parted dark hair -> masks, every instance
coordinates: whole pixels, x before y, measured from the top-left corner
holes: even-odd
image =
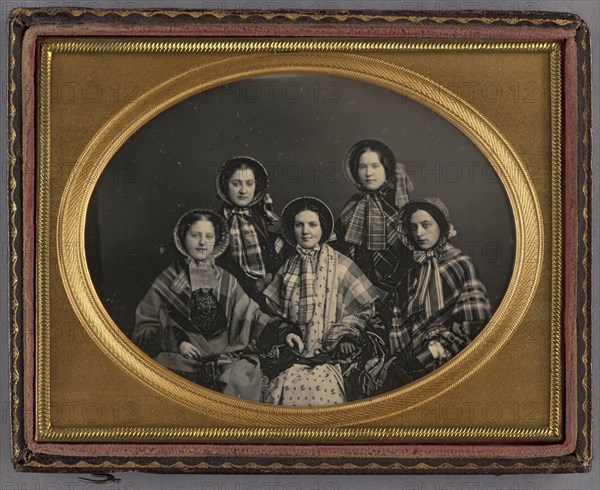
[[[406,229],[410,231],[410,221],[414,213],[420,210],[425,211],[430,214],[437,223],[440,228],[440,236],[447,236],[449,229],[449,223],[447,218],[439,208],[432,204],[425,202],[416,202],[413,206],[407,207],[406,212],[404,217]]]
[[[350,177],[356,183],[360,182],[358,175],[358,163],[361,156],[366,152],[371,151],[377,154],[381,163],[385,170],[386,180],[390,181],[394,179],[396,175],[395,167],[396,165],[396,159],[390,147],[378,140],[372,139],[365,139],[355,143],[347,152],[345,160],[345,169],[346,175]]]
[[[238,157],[224,163],[218,177],[218,183],[222,196],[229,197],[228,188],[228,183],[233,174],[238,170],[242,170],[249,169],[253,171],[255,183],[255,200],[262,198],[267,191],[268,185],[268,179],[264,169],[259,163],[247,157]]]
[[[313,198],[299,198],[287,205],[282,214],[281,219],[281,230],[282,234],[288,243],[295,243],[295,240],[293,231],[296,217],[300,212],[307,211],[314,212],[318,217],[323,233],[320,243],[326,242],[331,236],[333,229],[333,219],[331,213],[325,204]]]
[[[365,153],[370,151],[377,154],[380,162],[383,166],[385,171],[386,179],[389,180],[393,175],[391,167],[392,165],[384,155],[379,149],[367,146],[357,152],[355,157],[352,161],[350,167],[350,171],[354,179],[358,182],[359,180],[358,171],[359,161],[361,156]]]
[[[302,206],[297,209],[294,210],[293,217],[292,225],[296,224],[295,223],[296,216],[300,213],[305,211],[309,211],[313,212],[318,216],[321,226],[323,226],[323,223],[322,212],[318,207],[313,204],[307,202]]]

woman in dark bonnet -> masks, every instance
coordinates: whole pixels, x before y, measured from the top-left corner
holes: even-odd
[[[389,339],[390,350],[396,359],[388,374],[386,389],[392,389],[418,378],[446,362],[463,349],[481,330],[490,318],[490,307],[485,286],[478,280],[472,259],[450,242],[457,233],[450,221],[448,208],[437,197],[409,201],[400,211],[400,235],[403,242],[412,253],[415,264],[402,279],[395,291],[392,323]]]
[[[244,289],[255,301],[264,307],[263,289],[268,285],[281,263],[274,246],[279,231],[275,226],[278,219],[273,210],[273,203],[268,192],[269,182],[267,171],[261,163],[254,159],[244,156],[238,156],[224,163],[217,174],[216,181],[217,194],[222,203],[220,212],[225,219],[230,236],[230,244],[228,249],[219,259],[218,264],[233,274]]]
[[[400,277],[412,264],[411,254],[400,240],[397,229],[398,209],[409,200],[409,192],[414,189],[403,164],[396,162],[394,154],[388,146],[378,140],[366,139],[358,142],[349,149],[344,162],[344,169],[347,177],[357,188],[358,192],[352,196],[344,206],[336,223],[337,249],[354,260],[372,282],[385,293],[391,292],[396,277]]]

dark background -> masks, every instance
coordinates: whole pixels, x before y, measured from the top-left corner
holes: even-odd
[[[100,297],[108,312],[126,334],[132,332],[135,308],[155,278],[176,255],[169,252],[161,254],[161,248],[169,243],[175,222],[182,213],[193,207],[218,208],[214,180],[221,163],[235,156],[244,155],[256,158],[266,166],[271,178],[270,190],[278,213],[294,197],[312,195],[326,201],[336,217],[356,188],[344,177],[342,164],[346,151],[357,140],[368,138],[380,139],[391,147],[397,159],[405,164],[415,186],[411,197],[439,197],[447,206],[458,234],[453,242],[473,258],[480,278],[487,288],[493,309],[497,308],[509,283],[514,257],[514,231],[512,214],[507,197],[493,169],[473,143],[453,125],[431,110],[396,93],[357,81],[322,75],[290,74],[249,79],[216,88],[189,98],[161,113],[138,131],[119,149],[99,179],[89,207],[86,228],[86,249],[91,276]]]

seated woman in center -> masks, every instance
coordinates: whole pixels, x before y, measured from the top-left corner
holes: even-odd
[[[383,364],[383,354],[377,351],[379,343],[372,327],[376,325],[374,303],[377,297],[376,289],[353,261],[330,247],[327,242],[332,236],[333,216],[326,204],[316,198],[302,197],[290,202],[283,211],[281,221],[281,233],[286,242],[293,248],[293,252],[264,291],[268,307],[293,324],[277,332],[271,331],[272,344],[283,343],[291,352],[287,365],[271,380],[265,402],[279,405],[312,406],[332,405],[369,395],[372,381]],[[359,375],[354,379],[362,381],[350,383],[359,393],[348,393],[348,383],[343,382],[352,373]],[[366,363],[372,369],[366,370]]]

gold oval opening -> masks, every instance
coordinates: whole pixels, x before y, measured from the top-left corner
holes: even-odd
[[[87,332],[109,358],[149,388],[190,409],[216,416],[234,428],[236,436],[244,436],[244,428],[268,427],[279,428],[278,432],[299,439],[330,439],[342,436],[343,427],[361,427],[412,409],[443,394],[475,373],[499,351],[511,336],[531,303],[540,275],[543,244],[543,226],[537,197],[522,163],[515,152],[489,121],[466,102],[435,82],[405,68],[361,55],[317,53],[288,53],[284,55],[254,53],[239,56],[193,69],[156,87],[127,106],[103,126],[87,146],[72,171],[61,200],[58,222],[58,260],[63,281],[73,308]],[[214,87],[246,78],[277,73],[316,73],[348,78],[378,86],[408,97],[438,113],[468,136],[493,166],[505,188],[515,220],[516,249],[513,273],[502,302],[485,328],[466,348],[445,365],[411,384],[383,395],[335,406],[307,408],[286,408],[236,399],[188,382],[151,359],[134,345],[117,326],[105,309],[96,292],[88,271],[84,242],[87,208],[97,181],[111,158],[132,134],[162,111],[191,96]],[[217,428],[205,433],[200,429],[193,429],[196,437],[218,437]],[[223,438],[233,434],[223,428]]]

